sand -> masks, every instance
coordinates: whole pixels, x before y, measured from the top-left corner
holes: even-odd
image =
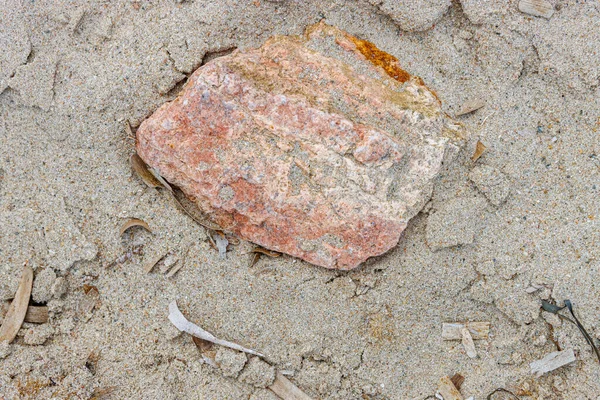
[[[0,344],[0,399],[90,398],[112,387],[105,399],[275,399],[260,374],[269,367],[249,358],[246,363],[236,353],[221,357],[229,367],[215,368],[207,364],[189,336],[178,332],[168,319],[168,304],[175,299],[186,316],[215,335],[258,351],[308,395],[322,399],[422,399],[435,394],[439,378],[459,372],[466,378],[461,393],[481,400],[498,387],[539,399],[596,399],[600,390],[600,366],[577,328],[540,309],[541,300],[571,300],[582,323],[597,342],[600,337],[600,193],[600,64],[598,60],[600,9],[596,1],[550,1],[556,10],[549,20],[520,13],[517,1],[464,0],[454,3],[425,31],[406,32],[373,1],[80,1],[2,1],[0,18],[0,300],[14,296],[24,261],[34,268],[36,299],[50,308],[50,321],[41,327],[26,323],[12,345]],[[300,34],[306,26],[323,19],[397,56],[406,70],[421,77],[440,97],[447,113],[454,115],[468,100],[485,100],[485,107],[459,118],[471,132],[467,145],[437,181],[431,202],[411,222],[395,249],[350,272],[329,271],[288,257],[264,258],[250,268],[251,243],[231,246],[224,259],[209,245],[205,231],[184,214],[164,192],[144,186],[127,163],[134,146],[124,127],[129,120],[134,128],[161,104],[175,97],[187,75],[203,62],[233,49],[260,45],[272,34]],[[460,342],[441,340],[442,322],[490,321],[490,338],[475,341],[478,358],[468,358]],[[578,361],[537,378],[531,374],[529,363],[566,348],[573,348]],[[183,267],[169,279],[156,267],[149,275],[143,271],[148,260],[169,253]],[[120,225],[130,217],[145,219],[154,233],[136,229],[119,236]],[[489,148],[475,163],[470,160],[478,139]],[[90,299],[83,285],[95,285],[99,297]]]

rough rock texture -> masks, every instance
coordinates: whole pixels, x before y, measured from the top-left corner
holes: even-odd
[[[391,18],[402,30],[409,31],[423,31],[431,28],[447,11],[451,5],[451,0],[369,0],[371,4],[376,5],[380,10]]]
[[[384,253],[396,245],[409,220],[420,210],[431,195],[432,183],[448,153],[454,153],[465,135],[462,127],[441,111],[438,97],[425,86],[422,80],[401,69],[397,60],[368,42],[357,39],[333,27],[318,24],[308,28],[305,37],[277,36],[270,39],[260,48],[240,51],[212,60],[194,73],[177,99],[160,107],[137,131],[137,150],[140,156],[170,182],[179,187],[222,227],[264,247],[289,254],[327,268],[352,269],[370,257]]]

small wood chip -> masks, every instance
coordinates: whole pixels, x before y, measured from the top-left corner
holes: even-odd
[[[550,353],[543,358],[534,362],[530,363],[531,373],[536,375],[536,377],[539,377],[545,373],[555,370],[563,366],[571,363],[576,361],[575,355],[573,349],[572,348]]]
[[[23,271],[22,276],[17,291],[0,328],[0,342],[7,341],[12,342],[16,336],[24,321],[27,311],[31,293],[33,281],[33,270],[29,265],[25,265]]]
[[[303,392],[289,380],[280,372],[277,372],[275,382],[268,388],[272,391],[278,396],[284,400],[311,400],[311,398]]]
[[[175,327],[181,331],[210,342],[236,350],[252,354],[264,358],[264,355],[253,350],[246,348],[235,343],[219,339],[214,336],[200,327],[187,320],[178,308],[176,301],[173,301],[169,306],[169,313],[168,318]]]
[[[48,307],[44,306],[28,306],[24,321],[25,322],[37,324],[42,324],[47,322],[49,317],[48,311]],[[0,305],[0,319],[3,319],[8,312],[10,306],[10,302],[5,302]]]
[[[138,226],[142,227],[148,231],[148,232],[152,233],[152,231],[149,226],[146,222],[140,219],[134,218],[130,218],[121,226],[119,236],[122,236],[129,228]]]
[[[213,349],[214,345],[212,342],[205,340],[195,336],[191,336],[194,343],[198,348],[201,352],[205,352],[209,351]]]
[[[49,318],[49,314],[48,307],[44,306],[28,306],[24,321],[29,323],[42,324],[47,322]]]
[[[487,147],[480,141],[478,141],[476,145],[476,148],[474,153],[471,158],[472,163],[473,162],[476,162],[483,154],[486,151]]]
[[[457,390],[461,391],[460,390],[465,379],[461,374],[457,373],[451,377],[452,384],[453,383]]]
[[[477,356],[477,352],[474,344],[473,339],[468,328],[464,327],[463,326],[460,330],[460,331],[462,338],[462,343],[467,355],[471,358],[476,358]]]
[[[461,328],[467,327],[471,335],[472,339],[476,340],[487,339],[489,335],[490,322],[468,322],[464,323],[442,323],[442,340],[462,340]]]
[[[521,12],[531,15],[548,19],[552,17],[554,10],[553,6],[548,1],[542,0],[520,0],[518,7]]]
[[[463,400],[463,398],[459,391],[448,376],[445,376],[440,379],[438,387],[438,393],[442,396],[444,400]]]
[[[461,107],[459,111],[456,114],[456,116],[461,116],[475,111],[485,106],[485,101],[481,99],[477,98],[475,98],[465,102]]]
[[[139,156],[136,152],[130,158],[130,163],[133,169],[146,185],[153,188],[164,188],[163,184],[151,173],[149,168],[143,160]]]

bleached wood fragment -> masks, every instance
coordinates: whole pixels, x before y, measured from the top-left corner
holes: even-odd
[[[521,0],[518,7],[521,12],[535,16],[542,17],[547,19],[551,18],[554,12],[554,8],[550,3],[544,0]]]
[[[268,388],[272,391],[278,396],[284,400],[313,400],[303,392],[289,380],[279,371],[273,384]]]
[[[438,387],[438,394],[442,396],[444,400],[463,400],[462,396],[451,380],[448,376],[445,376],[440,379]]]
[[[476,340],[487,339],[489,335],[490,322],[467,322],[463,323],[442,323],[442,340],[462,340],[462,335],[460,331],[465,326],[469,331],[472,337],[472,339]]]
[[[48,310],[48,306],[28,306],[24,321],[29,323],[42,324],[47,322],[49,317]],[[6,302],[1,304],[0,305],[0,319],[3,319],[8,312],[10,306],[10,302]]]
[[[530,363],[531,372],[539,377],[545,373],[549,372],[576,361],[575,355],[573,349],[571,348],[561,351],[553,352],[548,354],[543,358],[534,362]]]
[[[462,343],[467,355],[471,358],[476,358],[477,356],[477,351],[476,351],[472,336],[468,328],[464,327],[459,330],[461,331],[460,332],[462,337]]]

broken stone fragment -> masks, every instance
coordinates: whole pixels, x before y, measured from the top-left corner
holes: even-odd
[[[398,60],[371,44],[323,23],[308,27],[305,36],[274,36],[260,48],[240,51],[212,60],[194,72],[177,99],[162,106],[138,128],[136,149],[141,158],[170,182],[177,186],[219,225],[243,238],[269,249],[289,254],[326,268],[352,269],[370,257],[382,254],[396,245],[409,220],[417,214],[430,197],[433,181],[442,166],[464,141],[464,127],[442,112],[439,98],[418,78],[401,69]]]

